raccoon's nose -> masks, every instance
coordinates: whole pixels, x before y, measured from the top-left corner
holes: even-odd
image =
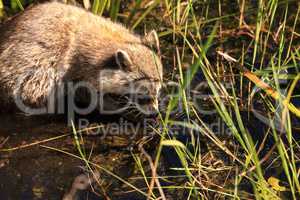
[[[137,97],[136,101],[138,108],[141,108],[143,113],[144,113],[149,117],[153,117],[157,116],[158,112],[158,103],[157,99],[152,96],[146,96],[145,95]]]
[[[149,114],[147,114],[147,117],[150,118],[156,118],[158,116],[158,112],[154,111],[156,112],[152,112]]]
[[[141,96],[137,97],[137,103],[141,105],[152,104],[155,100],[153,97],[149,96]]]

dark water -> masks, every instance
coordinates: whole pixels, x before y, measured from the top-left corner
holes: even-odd
[[[47,197],[46,199],[58,199],[64,192],[66,186],[68,186],[75,174],[76,166],[81,165],[80,161],[54,151],[48,150],[37,145],[34,146],[7,152],[0,152],[0,164],[1,162],[0,175],[1,179],[0,186],[0,193],[1,199],[45,199],[42,197]],[[16,147],[60,135],[65,129],[65,125],[57,122],[49,122],[45,119],[33,117],[18,116],[12,115],[10,116],[0,116],[1,123],[0,126],[0,137],[2,140],[6,139],[6,141],[3,145],[2,149]],[[67,143],[70,143],[70,138],[64,138],[58,141],[47,143],[44,144],[61,149],[63,148],[72,150],[72,143],[68,145]]]
[[[52,200],[62,199],[63,195],[69,190],[74,178],[83,172],[82,167],[86,165],[79,159],[63,153],[43,147],[38,144],[23,148],[20,146],[44,140],[69,133],[72,133],[70,127],[67,126],[65,120],[60,118],[52,119],[48,117],[29,117],[20,115],[0,116],[0,144],[3,143],[2,150],[8,148],[19,147],[19,149],[13,150],[6,152],[0,152],[0,195],[1,199],[20,199],[24,200],[35,199],[54,199]],[[84,149],[88,152],[92,151],[90,160],[126,179],[134,169],[132,157],[130,152],[122,149],[119,145],[118,148],[111,147],[103,142],[97,137],[84,137]],[[74,143],[73,134],[48,142],[41,143],[43,145],[65,151],[78,156],[79,154]],[[107,186],[112,185],[110,191],[118,190],[122,184],[104,173],[100,176]],[[89,196],[89,200],[93,196],[102,199],[91,192],[86,192],[81,195],[84,197]],[[114,196],[112,191],[109,196]],[[121,197],[123,195],[117,194]]]

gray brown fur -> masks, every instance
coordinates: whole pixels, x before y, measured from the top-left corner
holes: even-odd
[[[121,25],[88,12],[86,10],[73,6],[66,5],[61,3],[52,2],[34,6],[26,10],[22,13],[6,22],[0,29],[0,86],[1,90],[2,104],[11,102],[18,91],[26,104],[37,107],[45,105],[49,94],[59,86],[68,81],[85,81],[97,87],[98,79],[108,80],[104,84],[101,92],[108,92],[113,91],[118,94],[126,93],[126,86],[128,79],[133,80],[138,79],[141,74],[145,75],[149,78],[147,84],[142,82],[140,84],[146,85],[149,92],[155,96],[160,86],[160,81],[162,77],[162,68],[161,63],[157,55],[145,44],[146,38],[142,38],[132,33],[127,29]],[[104,74],[105,77],[99,77],[100,70],[116,67],[112,60],[120,50],[129,56],[130,66],[128,69],[116,69],[112,73]]]

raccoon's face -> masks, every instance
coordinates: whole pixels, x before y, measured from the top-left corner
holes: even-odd
[[[137,117],[138,118],[142,115],[152,115],[157,113],[158,109],[158,99],[159,93],[162,83],[162,65],[160,60],[156,53],[146,46],[141,44],[129,44],[123,48],[117,49],[114,55],[114,57],[117,68],[109,68],[101,70],[99,77],[100,84],[100,89],[103,101],[100,104],[100,112],[102,111],[111,113],[116,112],[121,112],[126,114],[133,118]]]

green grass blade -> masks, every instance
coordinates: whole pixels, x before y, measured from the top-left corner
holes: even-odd
[[[112,0],[111,4],[110,13],[110,17],[112,21],[116,21],[117,20],[118,12],[119,14],[120,4],[121,0]]]

